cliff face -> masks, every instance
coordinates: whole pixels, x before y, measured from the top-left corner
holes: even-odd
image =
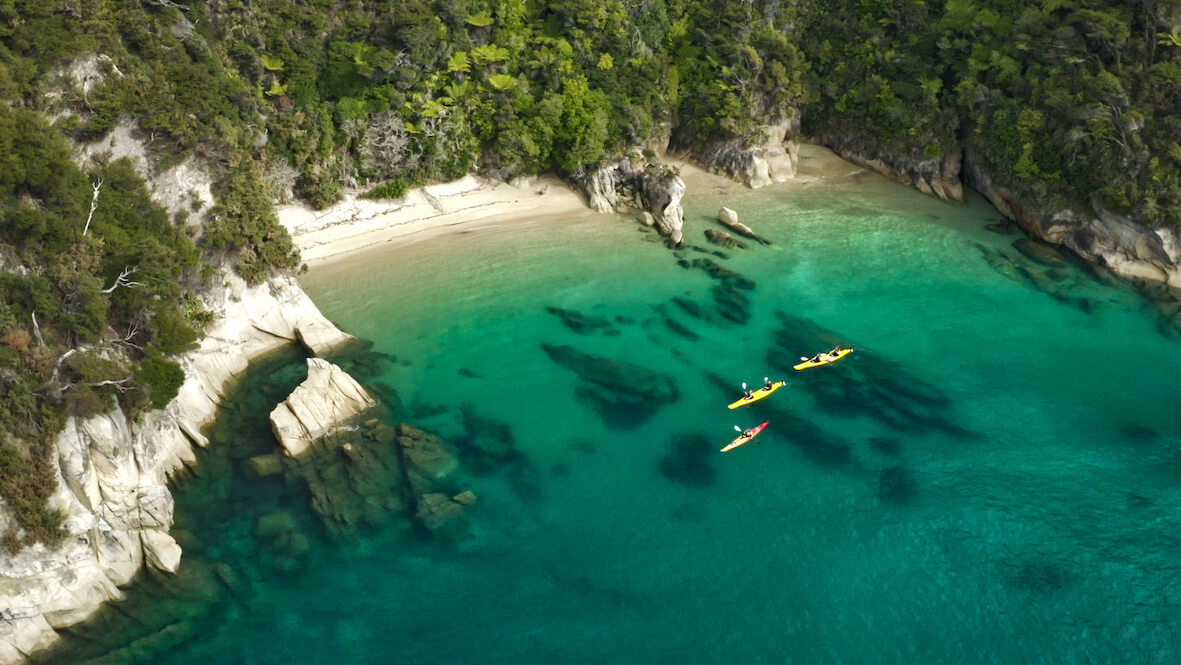
[[[799,132],[799,114],[793,109],[789,109],[788,115],[777,119],[763,127],[758,140],[751,142],[740,139],[731,139],[711,142],[695,154],[694,159],[706,170],[723,175],[756,189],[772,183],[783,182],[794,177],[798,166],[799,146],[796,136]]]
[[[863,136],[825,137],[825,143],[842,157],[908,184],[912,184],[925,193],[947,200],[963,201],[962,175],[966,184],[983,195],[1006,217],[1015,221],[1031,235],[1047,242],[1064,246],[1091,262],[1108,267],[1122,276],[1162,282],[1173,287],[1181,287],[1181,234],[1169,228],[1151,228],[1093,204],[1092,211],[1050,210],[1031,202],[1019,200],[1012,192],[997,183],[993,175],[986,173],[969,152],[936,159],[917,160],[890,154]]]
[[[169,572],[175,571],[182,554],[168,531],[173,519],[173,500],[166,483],[175,472],[195,461],[193,445],[209,445],[200,429],[212,420],[228,381],[245,370],[250,359],[284,344],[300,341],[310,353],[320,354],[352,338],[325,319],[292,277],[280,277],[250,288],[237,276],[227,273],[217,280],[228,285],[204,296],[205,304],[217,317],[199,347],[179,357],[187,378],[177,397],[165,408],[132,423],[117,407],[104,414],[81,420],[71,418],[57,439],[59,486],[50,504],[66,512],[65,528],[69,534],[60,547],[49,549],[40,544],[16,554],[0,553],[0,595],[7,601],[0,611],[0,664],[20,663],[30,653],[56,640],[54,629],[82,620],[106,600],[122,597],[117,587],[128,582],[144,564]],[[0,509],[0,527],[6,518]]]
[[[1181,235],[1176,230],[1165,228],[1150,228],[1094,204],[1088,213],[1069,210],[1046,210],[1035,204],[1020,201],[1008,190],[997,184],[991,175],[985,172],[969,153],[964,161],[964,174],[969,186],[981,193],[1005,216],[1015,221],[1030,234],[1048,242],[1065,246],[1086,259],[1109,268],[1123,276],[1163,282],[1175,288],[1181,288]]]
[[[882,148],[873,140],[863,136],[848,134],[824,136],[821,142],[845,159],[907,184],[913,185],[921,191],[945,201],[963,201],[963,188],[960,178],[962,155],[958,152],[947,156],[919,159],[896,155]]]

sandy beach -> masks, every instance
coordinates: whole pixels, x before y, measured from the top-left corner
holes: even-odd
[[[324,210],[316,211],[303,204],[285,204],[276,209],[280,221],[289,231],[305,263],[311,268],[321,267],[363,251],[392,248],[447,233],[467,232],[513,224],[575,219],[600,214],[587,207],[585,198],[554,175],[541,176],[516,184],[490,182],[470,175],[456,181],[431,185],[410,191],[402,200],[373,201],[357,198],[356,193],[350,193],[340,202]],[[808,185],[826,180],[860,175],[864,169],[841,159],[825,147],[806,144],[800,146],[800,163],[795,179],[777,186]],[[710,173],[670,154],[665,161],[678,169],[687,186],[687,197],[708,190],[718,191],[743,186],[726,177]]]
[[[553,176],[538,177],[521,184],[491,183],[469,175],[457,181],[432,185],[409,191],[404,199],[379,201],[360,199],[350,193],[340,202],[319,212],[301,204],[290,204],[277,207],[278,219],[289,231],[305,263],[312,267],[325,264],[362,250],[396,246],[447,232],[462,232],[507,224],[553,219],[570,219],[597,214],[587,206],[584,198]]]

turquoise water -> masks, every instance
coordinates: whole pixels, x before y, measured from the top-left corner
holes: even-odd
[[[492,229],[429,240],[310,273],[304,285],[327,316],[374,347],[357,371],[389,399],[389,423],[407,421],[437,434],[456,451],[460,467],[447,489],[470,489],[479,497],[457,524],[433,536],[399,516],[342,538],[328,535],[300,482],[250,478],[241,460],[275,450],[264,415],[303,375],[294,352],[265,361],[230,402],[199,474],[178,487],[178,525],[193,591],[177,594],[174,581],[143,580],[124,608],[75,633],[57,662],[146,660],[171,665],[206,663],[1174,663],[1181,659],[1181,399],[1179,338],[1133,291],[1069,265],[1050,268],[1022,257],[1008,236],[984,229],[998,215],[978,198],[965,207],[942,204],[899,185],[870,179],[865,182],[690,192],[686,237],[706,250],[672,253],[628,221],[610,217]],[[665,390],[653,404],[619,400],[573,371],[583,354],[639,367],[619,390],[652,384]],[[700,234],[721,203],[772,242],[714,256]],[[759,383],[768,374],[789,384],[747,411],[727,411],[742,382]],[[858,350],[832,367],[793,373],[789,364],[840,342]],[[258,536],[258,518],[280,509],[291,517],[299,542]],[[744,426],[771,421],[757,441],[724,455],[717,451]],[[711,277],[698,261],[706,258],[755,283]]]

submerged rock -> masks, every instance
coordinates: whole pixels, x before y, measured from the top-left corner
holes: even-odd
[[[1053,268],[1060,268],[1070,265],[1063,257],[1059,249],[1044,243],[1028,238],[1019,238],[1012,243],[1013,247],[1027,258],[1039,264]]]
[[[689,486],[701,487],[711,484],[715,481],[717,474],[716,468],[710,463],[720,446],[699,434],[677,436],[670,441],[670,450],[659,460],[658,467],[661,473],[670,481]]]
[[[747,249],[747,245],[738,240],[728,233],[714,229],[707,229],[704,233],[707,240],[713,244],[731,249]]]
[[[605,318],[587,315],[574,311],[551,306],[547,306],[546,311],[560,318],[565,326],[576,333],[586,334],[603,329],[610,329],[612,325],[611,321]]]
[[[432,531],[436,531],[452,523],[464,513],[466,508],[476,502],[476,496],[470,491],[465,491],[452,497],[442,493],[432,493],[424,494],[419,500],[416,515],[416,519],[428,529]]]
[[[542,343],[542,348],[553,361],[575,372],[583,382],[576,394],[593,403],[609,424],[619,427],[631,427],[650,417],[659,406],[677,400],[678,394],[673,380],[669,377],[640,366],[581,352],[569,346],[557,346]]]

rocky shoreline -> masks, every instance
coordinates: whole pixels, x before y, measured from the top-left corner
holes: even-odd
[[[176,473],[195,463],[194,447],[209,445],[201,429],[213,420],[228,383],[245,370],[251,359],[284,345],[298,343],[317,356],[354,339],[326,320],[292,277],[277,277],[251,288],[233,274],[224,274],[225,287],[205,295],[205,304],[217,317],[198,347],[178,357],[187,377],[178,395],[164,410],[149,413],[141,421],[130,421],[119,408],[84,420],[71,418],[57,440],[58,487],[50,503],[67,514],[64,526],[68,534],[61,545],[52,549],[39,544],[15,554],[0,553],[0,588],[8,604],[0,613],[0,665],[23,663],[28,655],[50,645],[57,640],[56,629],[84,620],[105,601],[123,597],[118,587],[127,583],[145,566],[174,573],[181,560],[180,547],[168,532],[173,520],[173,499],[167,483]]]
[[[864,136],[824,136],[821,141],[844,159],[867,167],[883,175],[913,186],[925,193],[947,201],[962,201],[964,184],[980,193],[1005,217],[1015,222],[1032,237],[1070,250],[1090,263],[1105,267],[1126,278],[1161,283],[1174,289],[1181,288],[1181,233],[1174,229],[1149,227],[1093,204],[1090,211],[1044,209],[1035,203],[1021,200],[982,168],[970,152],[926,159],[912,159],[889,153]]]
[[[213,420],[228,383],[243,372],[253,358],[284,345],[298,343],[315,357],[354,339],[325,319],[292,276],[280,276],[252,288],[228,271],[215,281],[225,285],[203,295],[204,304],[217,318],[198,347],[178,357],[187,377],[178,395],[167,407],[133,423],[118,409],[83,420],[71,419],[57,440],[59,485],[51,504],[67,512],[65,543],[52,550],[39,544],[14,555],[0,552],[0,591],[9,602],[0,612],[0,665],[14,665],[58,639],[55,630],[84,620],[105,601],[122,597],[121,587],[146,565],[158,571],[175,572],[183,553],[169,532],[175,507],[167,484],[175,474],[196,463],[194,448],[210,445],[201,429]],[[1124,275],[1181,287],[1181,237],[1173,230],[1147,228],[1098,208],[1091,216],[1068,211],[1048,212],[1024,206],[980,169],[969,155],[910,162],[880,152],[869,141],[829,139],[836,154],[945,200],[963,200],[963,183],[975,188],[1031,235],[1067,247],[1085,258]],[[674,247],[682,243],[684,214],[680,203],[687,187],[675,169],[659,162],[622,159],[575,179],[574,185],[585,197],[585,208],[606,212],[637,209],[643,222],[658,229]],[[303,396],[291,395],[298,407],[279,405],[272,420],[278,438],[292,456],[341,420],[354,415],[374,401],[351,377],[323,360],[308,361],[327,378]],[[798,125],[794,116],[773,123],[755,144],[710,145],[695,157],[704,169],[755,187],[794,178],[799,160]],[[289,225],[299,245],[302,231],[313,233],[324,258],[359,249],[361,244],[333,252],[324,248],[326,238],[357,222],[343,209],[327,212],[312,226]],[[438,492],[424,494],[416,510],[425,524],[440,524],[475,498]],[[464,207],[449,211],[426,189],[421,195],[437,224],[462,223]],[[338,398],[317,415],[305,407],[330,388]],[[522,212],[520,194],[513,194],[498,211],[501,216]],[[548,192],[538,188],[526,207],[535,217]],[[416,218],[405,222],[416,233],[433,226]],[[383,223],[371,214],[363,219],[368,234]],[[570,210],[567,197],[554,215]],[[563,198],[574,194],[559,183]],[[0,531],[8,517],[0,509]],[[476,222],[487,217],[473,212]]]

